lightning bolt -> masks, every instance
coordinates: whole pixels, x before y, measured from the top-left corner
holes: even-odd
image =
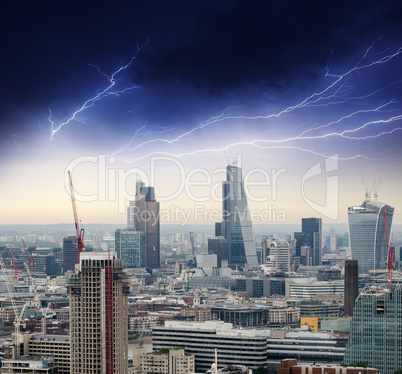
[[[364,121],[360,123],[359,117],[366,115],[384,114],[397,111],[399,102],[394,98],[368,109],[361,109],[350,112],[329,122],[303,130],[298,134],[290,137],[275,139],[256,139],[230,143],[214,148],[197,149],[190,152],[176,152],[154,151],[131,158],[124,158],[120,155],[124,152],[134,152],[152,143],[163,143],[170,145],[185,140],[189,141],[190,136],[204,128],[224,122],[241,120],[245,121],[268,120],[282,117],[293,112],[303,110],[307,108],[338,106],[348,104],[359,104],[364,105],[367,99],[382,93],[392,86],[402,83],[402,81],[397,81],[368,93],[348,97],[352,87],[347,85],[347,81],[355,74],[387,63],[402,54],[402,48],[370,62],[365,62],[369,57],[374,45],[371,45],[354,67],[341,74],[331,74],[326,66],[325,78],[331,78],[330,82],[321,89],[311,94],[299,102],[277,112],[264,115],[236,115],[232,114],[233,107],[227,108],[219,114],[201,122],[189,130],[170,138],[157,137],[140,142],[136,141],[135,135],[129,144],[116,150],[112,155],[117,156],[121,161],[132,163],[156,154],[177,157],[194,156],[203,153],[211,153],[224,151],[237,146],[249,146],[267,149],[280,148],[294,149],[324,157],[329,157],[323,153],[301,146],[288,143],[318,140],[333,137],[337,137],[349,140],[367,140],[391,134],[402,129],[401,127],[396,127],[390,130],[383,131],[377,127],[393,123],[401,120],[402,116],[398,115],[378,120]],[[354,119],[352,127],[342,131],[325,132],[321,134],[312,135],[333,126],[337,126]],[[375,134],[363,136],[351,135],[370,127],[375,130]],[[347,157],[338,158],[345,161],[360,158],[367,158],[363,153]]]
[[[53,114],[51,108],[49,108],[49,115],[48,120],[51,125],[51,141],[55,134],[63,127],[74,121],[77,121],[85,124],[85,121],[80,116],[85,110],[92,107],[99,101],[111,96],[119,96],[124,93],[127,93],[140,87],[135,85],[118,89],[114,89],[118,81],[118,75],[132,65],[134,61],[143,48],[149,44],[149,39],[147,42],[141,45],[137,45],[137,50],[128,63],[124,64],[121,64],[120,68],[115,71],[110,75],[104,74],[98,66],[91,64],[88,65],[93,67],[103,76],[108,80],[109,84],[102,90],[94,96],[85,101],[72,115],[57,125],[53,119]]]

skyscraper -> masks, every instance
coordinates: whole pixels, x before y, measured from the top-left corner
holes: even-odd
[[[228,241],[228,254],[229,266],[233,267],[246,265],[257,268],[258,264],[256,249],[252,229],[252,225],[248,209],[247,199],[242,178],[242,169],[234,165],[227,165],[227,180],[223,182],[223,208],[221,229],[224,236]]]
[[[127,323],[128,317],[127,296],[129,292],[126,275],[123,271],[121,259],[117,259],[115,253],[95,252],[88,253],[82,252],[80,258],[80,264],[75,274],[71,275],[67,281],[70,299],[70,333],[71,355],[71,373],[76,374],[110,373],[121,374],[128,372],[128,334]]]
[[[74,271],[75,264],[78,262],[78,253],[76,236],[67,236],[69,237],[63,239],[63,272],[65,273],[68,271]]]
[[[154,188],[152,187],[145,187],[144,183],[139,180],[136,184],[136,192],[135,201],[131,202],[127,210],[127,225],[128,229],[145,232],[146,238],[146,266],[156,269],[160,267],[160,229],[159,202],[155,201]]]
[[[115,232],[115,250],[117,254],[118,258],[122,259],[124,267],[145,267],[147,262],[146,261],[146,236],[145,232],[126,229],[125,230],[117,229]]]
[[[367,285],[360,294],[355,304],[344,359],[344,363],[349,364],[363,361],[367,362],[370,366],[379,369],[380,374],[392,374],[402,367],[402,294],[401,285]]]
[[[310,261],[311,265],[317,266],[322,264],[322,218],[312,218],[302,218],[302,232],[294,232],[294,239],[296,239],[296,256],[301,257],[301,246],[310,246]]]
[[[352,316],[355,301],[358,296],[358,261],[353,259],[347,259],[345,262],[345,280],[344,303],[344,316]]]
[[[394,208],[379,201],[371,201],[366,198],[362,205],[349,207],[348,210],[349,230],[351,251],[352,258],[358,260],[360,273],[367,273],[371,270],[386,270],[387,254],[386,238],[383,212],[385,211],[388,227],[388,231],[390,234]]]

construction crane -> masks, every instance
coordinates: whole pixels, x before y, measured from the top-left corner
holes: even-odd
[[[32,274],[34,271],[34,260],[33,255],[28,253],[27,247],[25,243],[24,239],[22,239],[24,254],[27,263],[26,263],[28,275],[31,279],[32,278]],[[36,254],[36,249],[38,240],[37,239],[34,251]]]
[[[17,308],[16,305],[10,285],[8,280],[6,268],[2,257],[0,254],[0,264],[3,275],[11,302],[14,312],[15,316],[14,321],[15,331],[14,335],[15,343],[15,348],[13,354],[13,358],[19,357],[20,353],[21,336],[20,329],[21,324],[26,306],[26,302],[20,313]]]
[[[75,224],[77,241],[78,257],[78,264],[80,261],[80,253],[85,249],[84,240],[84,236],[85,232],[84,227],[80,229],[79,225],[78,212],[77,210],[75,197],[73,184],[71,175],[70,171],[68,171],[69,181],[70,190],[70,194],[72,202],[73,211]]]
[[[8,246],[10,246],[10,250],[12,259],[13,268],[14,268],[15,279],[17,282],[18,278],[18,267],[16,266],[13,252],[11,244]]]
[[[386,236],[387,256],[387,282],[390,286],[392,283],[392,270],[394,266],[394,260],[393,262],[394,254],[394,248],[390,248],[390,243],[388,227],[385,208],[383,211],[384,221],[385,232]]]

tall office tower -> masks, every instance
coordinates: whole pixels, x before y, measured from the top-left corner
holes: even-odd
[[[117,255],[119,259],[122,259],[124,267],[146,267],[146,236],[145,232],[126,229],[117,229],[115,232],[115,250]]]
[[[347,259],[345,262],[345,279],[344,302],[344,316],[352,316],[353,312],[354,304],[358,296],[358,261],[353,259]]]
[[[224,236],[228,241],[228,254],[229,266],[234,267],[247,265],[253,267],[257,267],[258,263],[254,237],[253,239],[252,225],[248,209],[247,199],[242,178],[242,169],[234,165],[227,165],[227,180],[223,182],[223,202],[222,223],[221,228]]]
[[[116,258],[116,253],[94,252],[88,253],[82,252],[80,258],[80,263],[76,273],[71,275],[67,281],[70,300],[70,333],[71,355],[71,373],[76,374],[80,373],[84,374],[105,373],[124,374],[128,372],[128,330],[127,326],[128,316],[127,296],[129,292],[129,287],[127,281],[127,276],[123,271],[122,260]]]
[[[208,254],[216,254],[217,256],[217,264],[218,268],[222,268],[222,262],[227,263],[228,259],[228,240],[225,238],[221,236],[217,237],[211,238],[208,239]]]
[[[322,218],[312,218],[302,218],[302,232],[294,232],[294,239],[296,239],[296,256],[301,257],[301,246],[310,246],[310,255],[311,257],[310,262],[314,267],[322,264]]]
[[[137,231],[142,231],[146,233],[146,266],[154,269],[160,267],[160,229],[159,206],[159,202],[155,201],[154,188],[152,187],[146,187],[141,181],[137,181],[136,186],[136,192],[135,201],[130,202],[130,205],[127,210],[127,228]]]
[[[75,264],[77,264],[78,260],[78,253],[76,236],[67,236],[69,237],[63,239],[63,272],[65,273],[68,271],[74,271]]]
[[[386,270],[387,254],[386,238],[383,212],[385,211],[388,227],[388,232],[391,233],[391,228],[394,208],[379,201],[372,201],[367,198],[362,205],[349,207],[348,212],[350,243],[352,258],[358,260],[360,273],[368,273],[369,271]]]
[[[401,285],[386,285],[366,285],[358,297],[355,304],[344,359],[344,363],[354,363],[363,361],[367,362],[370,366],[379,369],[380,374],[392,374],[402,367],[402,292]]]
[[[270,238],[267,241],[267,245],[269,245],[269,253],[266,258],[265,265],[266,268],[273,272],[286,272],[291,270],[290,263],[290,257],[289,244],[287,241]]]

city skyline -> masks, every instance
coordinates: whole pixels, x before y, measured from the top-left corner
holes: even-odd
[[[71,201],[66,183],[66,172],[71,169],[77,194],[77,204],[83,223],[125,223],[127,206],[135,194],[135,184],[139,180],[156,189],[155,199],[160,202],[161,224],[212,224],[221,220],[221,185],[227,165],[236,163],[242,168],[252,223],[299,223],[302,217],[321,217],[323,223],[347,223],[347,207],[363,203],[366,189],[381,179],[378,195],[380,200],[395,207],[394,224],[402,224],[400,184],[402,117],[400,81],[402,52],[401,27],[402,5],[396,1],[369,0],[364,6],[328,2],[284,5],[271,2],[257,2],[251,5],[239,0],[229,3],[209,1],[192,4],[156,2],[153,6],[136,2],[111,8],[62,1],[56,5],[46,0],[41,7],[27,2],[1,5],[5,20],[2,26],[5,55],[0,64],[4,73],[0,120],[1,224],[42,224],[72,221]]]

